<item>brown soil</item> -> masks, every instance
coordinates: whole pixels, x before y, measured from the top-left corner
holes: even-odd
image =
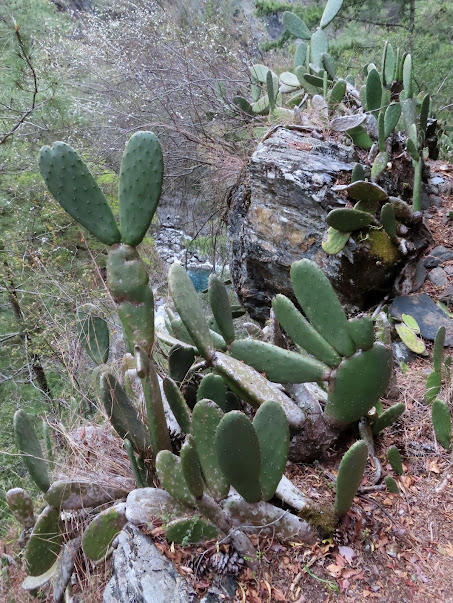
[[[432,602],[453,603],[453,453],[444,450],[435,442],[430,415],[430,408],[424,404],[425,382],[432,365],[432,346],[428,346],[430,354],[411,363],[405,374],[398,370],[399,397],[390,403],[405,402],[407,410],[397,424],[386,430],[376,443],[376,454],[382,464],[383,476],[390,475],[397,479],[400,495],[377,489],[357,496],[351,510],[332,536],[311,547],[297,542],[281,542],[268,537],[255,540],[260,554],[260,566],[256,574],[247,569],[238,575],[237,603],[272,603],[281,601],[295,603],[359,602],[375,600],[387,603],[423,603]],[[309,466],[288,465],[288,474],[301,489],[322,504],[330,504],[333,500],[333,475],[343,452],[355,440],[353,434],[331,450],[323,461]],[[212,573],[201,575],[194,570],[197,561],[208,545],[183,549],[166,542],[159,527],[152,532],[157,545],[169,558],[174,560],[180,572],[190,580],[201,595],[216,576]],[[16,565],[11,568],[9,582],[3,580],[0,601],[21,603],[32,599],[19,588],[25,576],[20,561],[20,555],[12,533],[11,538],[1,541],[2,549],[16,558]],[[102,600],[102,588],[108,579],[109,568],[104,566],[92,571],[80,566],[74,592],[82,592],[83,603],[95,603]],[[445,219],[452,207],[451,199],[445,199],[442,208],[429,210],[427,220],[437,245],[453,247],[453,221]],[[402,454],[405,472],[399,478],[386,462],[386,451],[391,444],[396,444]],[[453,168],[446,169],[441,162],[432,162],[431,170],[453,179]],[[441,393],[442,399],[452,406],[453,389],[447,385]],[[438,292],[427,280],[422,289],[436,299]],[[362,486],[371,484],[375,469],[370,465]],[[221,551],[226,553],[229,548],[222,544]]]

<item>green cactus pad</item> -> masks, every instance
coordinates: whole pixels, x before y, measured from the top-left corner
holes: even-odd
[[[365,179],[365,173],[364,169],[362,165],[358,163],[356,163],[353,168],[351,176],[351,183],[353,183],[357,181],[364,181]]]
[[[381,209],[380,220],[383,227],[385,231],[393,242],[395,243],[398,241],[397,232],[397,224],[395,214],[394,206],[390,203],[385,203]]]
[[[443,448],[448,449],[450,448],[452,431],[450,411],[448,405],[444,402],[438,399],[435,399],[432,405],[432,421],[436,438]]]
[[[26,528],[32,528],[35,523],[34,511],[33,506],[33,502],[29,494],[21,488],[14,488],[7,491],[5,499],[10,511],[18,522],[22,524]]]
[[[269,107],[270,111],[274,111],[276,104],[276,96],[278,93],[278,79],[277,82],[277,86],[274,86],[274,83],[272,73],[270,70],[268,70],[266,80],[266,86],[267,94],[269,101]]]
[[[328,53],[329,44],[327,36],[322,28],[318,28],[311,37],[310,47],[311,57],[311,62],[318,68],[322,68],[322,57],[323,53]]]
[[[288,11],[284,11],[282,18],[282,21],[284,26],[287,31],[297,38],[307,40],[311,40],[311,32],[303,21],[296,15],[292,12]]]
[[[47,506],[39,516],[36,523],[25,551],[25,558],[28,574],[31,576],[40,576],[50,569],[55,562],[59,553],[62,543],[62,537],[59,524],[59,512],[57,509]]]
[[[269,99],[267,94],[266,94],[257,101],[255,102],[251,105],[252,109],[254,115],[263,115],[268,113],[269,111]]]
[[[196,499],[202,497],[204,490],[204,483],[198,455],[195,444],[195,441],[192,435],[188,435],[184,443],[181,448],[180,456],[182,469],[185,479],[190,491]]]
[[[349,332],[357,348],[366,351],[372,348],[374,341],[374,329],[373,322],[370,317],[366,316],[358,317],[348,320],[348,326]]]
[[[252,106],[248,100],[241,96],[236,96],[232,98],[232,103],[247,115],[252,116],[254,115],[254,110],[253,112]]]
[[[213,361],[213,366],[218,373],[222,376],[230,389],[240,397],[256,408],[266,401],[271,399],[278,402],[284,410],[289,422],[291,429],[299,429],[305,420],[305,415],[279,387],[269,381],[256,370],[242,362],[222,353],[217,353]]]
[[[443,349],[445,344],[446,330],[445,326],[441,326],[438,330],[435,337],[433,352],[433,362],[434,370],[441,373],[442,367],[442,361]]]
[[[230,353],[232,357],[245,362],[267,377],[270,381],[280,383],[293,383],[314,382],[325,381],[330,371],[328,366],[314,358],[296,353],[262,341],[248,339],[235,341],[230,348]]]
[[[195,359],[195,352],[193,347],[176,345],[171,348],[168,360],[169,370],[169,374],[172,379],[178,382],[182,382],[186,376]]]
[[[107,280],[109,289],[115,301],[118,305],[118,312],[123,328],[125,339],[130,352],[133,353],[136,344],[149,354],[154,344],[154,303],[152,291],[148,284],[149,278],[146,268],[135,248],[127,245],[122,244],[112,247],[109,251],[107,262]]]
[[[328,75],[331,80],[335,80],[336,76],[336,67],[335,62],[332,56],[328,53],[322,53],[322,65],[325,69]],[[339,103],[343,98],[346,91],[346,80],[339,79],[336,83],[332,89],[330,97],[335,103]],[[335,92],[333,91],[336,86],[337,88]]]
[[[357,181],[347,185],[340,185],[333,187],[333,191],[340,191],[344,190],[347,191],[348,196],[357,201],[380,202],[386,201],[388,198],[387,192],[385,190],[375,183],[363,181]]]
[[[112,245],[120,241],[120,234],[113,214],[102,192],[84,162],[70,146],[62,142],[55,142],[52,147],[44,146],[41,150],[39,156],[39,165],[41,174],[50,192],[66,212],[98,239],[107,245]]]
[[[328,26],[336,16],[340,10],[343,2],[343,0],[328,0],[323,12],[320,23],[320,27],[324,28]]]
[[[255,64],[250,67],[251,81],[254,83],[259,82],[257,83],[266,84],[267,73],[269,69],[266,65],[260,64]]]
[[[196,516],[189,518],[176,519],[167,524],[165,528],[165,535],[168,541],[183,545],[207,541],[217,539],[218,535],[217,528],[209,522]]]
[[[94,507],[105,504],[126,496],[128,491],[124,486],[106,486],[100,483],[77,480],[60,480],[54,482],[46,493],[45,498],[49,505],[55,508],[65,510],[74,510],[83,508]]]
[[[231,391],[227,391],[226,396],[225,409],[225,413],[229,412],[233,410],[241,410],[241,406],[240,399]]]
[[[209,278],[209,289],[208,287],[210,305],[216,322],[223,337],[228,346],[234,339],[235,335],[232,312],[228,297],[228,293],[224,284],[220,278],[216,274],[211,274]]]
[[[261,498],[261,487],[260,483],[261,463],[260,445],[255,429],[246,415],[239,411],[232,411],[223,417],[217,429],[215,441],[215,449],[221,470],[231,484],[248,503],[258,502]]]
[[[215,499],[220,500],[227,496],[229,489],[229,482],[220,469],[219,461],[215,453],[215,441],[217,428],[224,415],[222,411],[213,401],[207,400],[201,400],[194,406],[192,418],[193,433],[196,449],[206,484]]]
[[[303,259],[292,264],[290,272],[291,280],[296,297],[304,312],[313,326],[340,355],[349,356],[355,352],[355,346],[349,335],[346,316],[331,284],[319,268],[311,260]]]
[[[319,89],[322,89],[323,85],[323,78],[319,77],[319,76],[308,73],[304,73],[304,81],[311,85],[312,86]]]
[[[363,477],[368,456],[368,449],[366,444],[362,439],[352,445],[342,458],[339,468],[337,478],[335,504],[334,506],[336,514],[340,519],[345,516],[352,504]]]
[[[366,89],[367,111],[375,112],[379,109],[381,105],[382,93],[382,84],[380,76],[376,69],[372,69],[368,74],[366,82]]]
[[[442,383],[442,377],[441,372],[434,370],[428,376],[426,383],[425,402],[430,403],[436,398],[441,389]]]
[[[159,480],[163,488],[172,496],[181,503],[191,506],[195,506],[195,499],[190,490],[184,476],[180,459],[168,450],[162,450],[157,454],[156,461],[156,469]]]
[[[300,42],[297,47],[295,53],[294,52],[293,63],[294,69],[297,69],[297,67],[305,65],[307,53],[307,44],[304,42]]]
[[[146,483],[146,477],[145,472],[141,470],[138,463],[134,452],[132,443],[128,439],[124,439],[123,444],[124,448],[128,456],[131,468],[136,482],[137,488],[141,488],[145,487]]]
[[[266,501],[272,498],[284,472],[286,465],[289,447],[290,437],[288,422],[285,413],[279,404],[273,401],[266,401],[258,410],[253,421],[253,426],[257,435],[259,443],[261,456],[261,468],[259,481],[261,486],[262,495],[262,499]]]
[[[376,421],[372,424],[372,431],[374,435],[376,435],[386,428],[390,426],[398,420],[400,416],[404,413],[406,407],[405,407],[404,403],[399,403],[392,406],[381,414]]]
[[[393,470],[399,475],[403,475],[403,470],[402,461],[400,453],[398,449],[395,445],[389,447],[387,453],[387,457],[390,464]]]
[[[91,304],[85,304],[77,309],[77,326],[78,336],[85,350],[96,364],[102,364],[107,362],[109,354],[109,332],[107,324],[105,320],[97,315],[97,309]]]
[[[50,486],[50,481],[47,466],[47,462],[44,457],[41,446],[33,426],[32,418],[23,410],[21,409],[14,414],[13,425],[15,438],[17,447],[22,455],[22,459],[29,472],[31,477],[40,490],[46,492]]]
[[[348,241],[351,235],[351,232],[342,232],[331,227],[329,227],[327,237],[327,241],[322,241],[322,247],[325,252],[330,255],[334,255],[340,252],[344,247]]]
[[[401,115],[401,105],[396,102],[392,102],[387,108],[385,112],[384,119],[384,136],[386,140],[393,131],[396,126],[397,125]]]
[[[341,356],[334,349],[305,318],[288,298],[283,295],[279,294],[272,300],[272,305],[276,318],[281,326],[294,342],[316,358],[331,367],[338,366],[341,360]]]
[[[370,150],[373,145],[373,141],[366,130],[361,126],[356,127],[347,130],[347,134],[352,140],[355,145],[361,148],[366,150]]]
[[[151,132],[141,131],[134,134],[129,140],[126,146],[121,163],[118,192],[121,240],[128,245],[135,246],[141,242],[152,221],[160,196],[163,177],[163,159],[161,146],[157,137]]]
[[[391,476],[386,476],[385,480],[385,484],[389,492],[394,494],[398,494],[401,492],[400,491],[396,482]]]
[[[121,503],[99,513],[88,526],[83,535],[82,542],[83,551],[86,557],[93,561],[98,561],[105,557],[113,540],[123,528],[127,521],[125,513],[126,503]]]
[[[328,225],[340,231],[345,233],[361,229],[369,225],[373,221],[373,217],[367,212],[362,212],[356,209],[338,208],[331,211],[327,216],[326,221]]]
[[[177,384],[172,379],[164,378],[163,383],[163,387],[165,395],[176,420],[184,433],[186,434],[191,432],[191,412]]]
[[[419,121],[420,135],[420,143],[423,144],[426,135],[426,131],[429,114],[431,100],[429,94],[426,94],[423,98],[420,109]]]
[[[299,88],[299,82],[296,75],[294,73],[290,72],[284,72],[280,74],[280,82],[286,86],[296,89],[297,88]],[[305,61],[305,56],[304,59]],[[302,63],[304,62],[303,60]]]
[[[400,323],[395,325],[395,328],[399,336],[403,342],[409,349],[415,353],[422,355],[427,355],[426,347],[423,341],[417,337],[416,333],[411,329],[404,324]]]
[[[396,63],[395,54],[392,46],[389,42],[385,47],[384,70],[384,82],[386,86],[390,86],[395,79]]]
[[[412,139],[408,138],[406,141],[406,148],[409,153],[410,154],[412,159],[416,162],[420,160],[420,155],[418,150]]]
[[[388,159],[388,155],[386,151],[380,151],[374,160],[371,171],[371,180],[376,181],[387,168]]]
[[[151,440],[154,458],[160,450],[171,450],[172,448],[166,420],[159,381],[154,360],[150,357],[146,377],[141,380],[148,422],[148,427]]]
[[[364,352],[359,352],[354,356],[343,361],[337,369],[333,381],[331,382],[328,400],[325,413],[343,423],[350,423],[358,420],[370,410],[387,391],[392,373],[392,351],[381,343],[375,343],[372,348]]]
[[[115,430],[123,440],[126,436],[132,443],[136,451],[145,457],[149,455],[149,450],[151,446],[151,440],[148,432],[143,422],[139,419],[138,414],[119,382],[114,376],[109,373],[104,373],[100,378],[100,389],[101,399],[105,409],[107,416]]]
[[[197,401],[205,399],[212,400],[220,407],[223,412],[225,412],[226,400],[226,390],[224,382],[221,376],[213,374],[208,374],[203,377],[199,386],[197,393]]]
[[[214,353],[212,338],[201,307],[199,299],[191,280],[180,264],[173,264],[170,268],[168,277],[170,293],[177,310],[183,322],[196,346],[205,359],[210,360]]]
[[[407,99],[411,99],[413,95],[413,90],[412,67],[412,59],[410,54],[407,54],[404,60],[403,67],[403,84]]]
[[[331,90],[328,98],[329,108],[332,110],[335,106],[341,102],[346,92],[346,82],[343,80],[337,80]],[[322,56],[325,58],[325,55]]]

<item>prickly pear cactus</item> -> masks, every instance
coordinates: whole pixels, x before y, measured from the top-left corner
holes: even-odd
[[[114,538],[122,529],[127,521],[125,513],[126,507],[125,503],[121,503],[103,511],[96,516],[85,531],[82,540],[82,546],[85,556],[92,561],[97,561],[103,558],[106,554]]]
[[[32,533],[25,552],[25,559],[29,576],[39,576],[43,574],[52,567],[56,560],[62,544],[62,536],[60,531],[59,518],[59,511],[53,507],[48,506],[43,511],[38,518]]]
[[[46,461],[40,444],[33,426],[32,420],[24,410],[17,410],[14,416],[13,425],[16,442],[21,453],[23,461],[29,472],[31,477],[41,491],[46,492],[50,486],[50,481]]]
[[[17,521],[22,524],[26,528],[32,528],[35,523],[35,519],[32,499],[28,493],[21,488],[13,488],[8,491],[5,498],[7,505]]]

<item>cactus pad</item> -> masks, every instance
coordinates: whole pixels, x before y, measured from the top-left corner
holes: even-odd
[[[168,378],[164,378],[163,383],[163,387],[165,395],[176,420],[184,433],[188,434],[191,430],[191,412],[179,388],[175,382]]]
[[[113,540],[122,529],[127,522],[125,513],[126,503],[121,503],[99,513],[93,520],[83,534],[82,543],[83,552],[87,558],[93,561],[97,561],[103,558],[106,554]]]
[[[77,326],[78,336],[85,350],[96,364],[102,364],[107,362],[109,354],[109,332],[107,324],[105,320],[97,315],[97,309],[91,304],[86,304],[78,308],[77,313]]]
[[[239,411],[233,411],[224,416],[217,429],[215,441],[215,449],[221,470],[231,484],[246,501],[252,503],[261,500],[261,487],[260,483],[261,463],[260,445],[255,429],[247,416]]]
[[[435,399],[432,405],[432,421],[436,437],[438,441],[444,448],[448,450],[451,444],[451,436],[452,432],[450,410],[446,403],[438,399]]]
[[[303,348],[307,352],[326,364],[331,367],[337,366],[341,362],[341,357],[335,350],[316,330],[305,318],[288,298],[279,294],[272,300],[272,305],[276,318],[281,326],[291,338],[293,342]]]
[[[375,343],[372,348],[364,352],[360,352],[352,357],[345,360],[340,364],[335,373],[335,377],[331,383],[327,405],[325,410],[326,414],[341,422],[346,423],[354,422],[367,414],[368,410],[374,406],[385,393],[388,388],[392,371],[392,354],[389,348],[380,343]]]
[[[385,112],[384,119],[384,136],[386,140],[393,131],[397,124],[401,116],[401,105],[393,101],[387,108]]]
[[[183,518],[172,521],[165,526],[165,535],[168,541],[183,545],[216,539],[218,535],[217,528],[209,522],[196,516],[189,518]]]
[[[45,498],[49,505],[57,509],[68,510],[74,510],[83,508],[94,507],[117,500],[127,495],[127,489],[121,486],[106,486],[102,483],[74,480],[60,480],[53,483],[45,495]]]
[[[52,147],[44,146],[41,150],[39,156],[39,164],[41,173],[51,194],[72,217],[98,239],[107,245],[112,245],[120,241],[120,234],[113,214],[102,192],[84,162],[70,146],[62,142],[55,142]]]
[[[25,551],[25,557],[28,574],[31,576],[40,576],[50,569],[56,560],[62,544],[62,537],[59,525],[59,511],[49,506],[42,511],[38,518]]]
[[[323,12],[320,23],[320,27],[324,28],[331,23],[340,10],[343,2],[343,0],[328,0]]]
[[[172,496],[181,503],[191,506],[195,506],[195,499],[190,491],[184,476],[180,459],[168,450],[162,450],[157,454],[156,461],[156,468],[159,480],[163,488]]]
[[[21,488],[9,489],[6,495],[5,500],[11,512],[17,521],[22,524],[26,528],[31,528],[35,525],[35,520],[33,506],[33,502],[29,494]]]
[[[180,264],[173,264],[170,268],[168,279],[169,283],[170,294],[183,322],[196,346],[205,359],[210,359],[214,352],[212,338],[201,307],[199,299],[191,280]]]
[[[218,426],[224,415],[220,408],[213,401],[207,400],[201,400],[194,406],[192,418],[193,432],[196,449],[206,484],[215,499],[219,500],[227,496],[229,489],[229,483],[227,477],[222,473],[218,459],[215,453],[215,447],[216,433]]]
[[[196,449],[194,439],[192,435],[188,435],[180,451],[180,456],[183,473],[189,489],[195,498],[201,498],[204,491],[204,484],[198,455]]]
[[[47,462],[45,459],[31,419],[27,413],[23,410],[17,410],[14,416],[13,425],[15,438],[17,446],[22,455],[23,461],[29,472],[31,477],[41,491],[46,492],[50,486],[50,481],[47,466]]]
[[[234,340],[235,336],[233,321],[232,312],[228,297],[228,293],[224,284],[218,276],[212,273],[209,278],[209,301],[215,320],[226,343],[228,345]]]
[[[188,346],[174,345],[170,351],[168,361],[170,377],[175,381],[182,382],[186,376],[195,359],[195,352],[193,348]]]
[[[109,373],[104,373],[100,379],[100,391],[101,397],[107,416],[115,430],[123,439],[127,437],[132,443],[136,451],[143,456],[148,456],[151,445],[151,440],[148,432],[145,426],[139,418],[136,410],[130,401],[117,379]]]
[[[141,242],[150,225],[160,197],[163,177],[163,159],[161,146],[157,137],[151,132],[142,131],[134,134],[127,143],[121,163],[118,194],[121,240],[128,245],[135,246]]]
[[[349,335],[346,316],[331,284],[319,268],[311,260],[303,259],[292,264],[290,274],[295,295],[305,314],[313,326],[340,355],[349,356],[355,352],[355,346]]]
[[[329,227],[327,237],[327,241],[322,241],[322,247],[325,252],[330,255],[334,255],[340,252],[344,247],[350,238],[351,232],[342,232],[331,227]]]
[[[342,458],[339,468],[337,478],[335,504],[335,513],[340,518],[344,517],[352,504],[363,477],[368,456],[368,449],[366,444],[362,439],[352,445]]]
[[[397,421],[399,417],[403,414],[406,408],[404,403],[399,403],[392,406],[382,413],[373,424],[372,429],[373,434],[376,435],[384,429],[390,426]]]
[[[232,357],[245,362],[261,373],[264,373],[271,382],[286,383],[318,382],[326,379],[330,370],[328,366],[314,358],[284,349],[265,342],[247,339],[235,341],[230,348],[230,353]]]
[[[197,393],[197,401],[205,399],[214,401],[221,409],[224,413],[226,406],[226,389],[222,377],[211,373],[204,376],[200,383]]]
[[[389,447],[387,453],[387,457],[390,464],[393,470],[399,475],[403,475],[403,469],[401,456],[397,447],[393,445]]]
[[[273,401],[266,401],[258,410],[253,421],[253,426],[257,435],[260,447],[261,459],[260,482],[263,500],[269,500],[274,494],[284,472],[286,465],[289,447],[290,436],[288,422],[285,414],[280,405]]]
[[[374,330],[373,323],[370,317],[366,316],[351,318],[348,322],[348,326],[349,332],[357,348],[365,351],[372,348],[374,341]]]
[[[338,208],[331,211],[327,216],[326,221],[328,225],[342,232],[349,232],[363,228],[369,225],[373,221],[373,217],[367,212],[363,212],[355,209],[342,208]]]
[[[307,40],[311,40],[311,32],[303,21],[296,15],[292,12],[288,11],[284,11],[282,18],[282,21],[284,26],[287,31],[297,38]]]
[[[389,492],[394,494],[398,494],[401,492],[400,491],[396,482],[391,476],[386,476],[385,480],[385,484]]]

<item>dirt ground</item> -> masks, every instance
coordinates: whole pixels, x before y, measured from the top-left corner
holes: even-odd
[[[276,602],[311,603],[378,601],[388,603],[453,603],[453,459],[451,450],[446,451],[436,443],[431,423],[430,408],[424,404],[426,376],[432,369],[432,345],[428,344],[429,357],[418,357],[405,372],[397,369],[398,398],[383,402],[385,406],[399,402],[406,403],[406,411],[399,421],[376,439],[376,454],[382,465],[383,477],[390,475],[396,479],[401,494],[392,494],[378,487],[359,494],[345,519],[337,528],[333,536],[310,547],[297,542],[281,542],[269,537],[254,539],[260,551],[260,566],[256,574],[247,569],[237,575],[236,603],[272,603]],[[321,462],[302,466],[290,464],[286,473],[303,491],[323,504],[334,503],[333,478],[341,456],[356,437],[351,432]],[[183,548],[167,544],[158,528],[153,534],[160,549],[175,562],[180,572],[190,580],[199,593],[203,594],[210,582],[219,577],[214,573],[199,574],[196,562],[206,547]],[[10,569],[9,580],[3,579],[0,600],[8,603],[30,601],[31,597],[19,588],[25,575],[21,567],[19,549],[11,532],[11,538],[0,541],[3,552],[13,557],[16,562]],[[78,574],[81,582],[74,585],[74,594],[82,590],[81,603],[96,603],[102,600],[102,589],[109,577],[109,564],[90,571],[81,562]],[[451,199],[444,198],[442,207],[430,209],[427,219],[437,245],[453,248],[453,220],[446,220],[449,211],[453,210]],[[386,453],[390,445],[397,445],[403,458],[404,474],[398,478],[386,461]],[[430,170],[453,179],[453,168],[447,171],[441,162],[433,162]],[[453,386],[446,383],[440,397],[452,407]],[[361,488],[372,485],[375,468],[370,462]],[[436,299],[436,289],[427,281],[421,289]],[[227,552],[228,548],[222,545],[220,551]],[[446,348],[445,354],[453,352]]]

